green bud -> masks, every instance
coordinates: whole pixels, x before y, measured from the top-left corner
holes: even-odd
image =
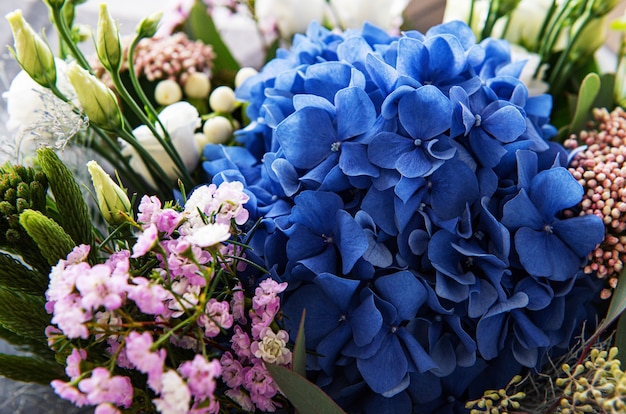
[[[136,30],[137,33],[140,38],[148,38],[154,36],[157,30],[160,21],[162,17],[162,12],[156,12],[149,16],[144,18],[139,24]]]
[[[11,50],[15,57],[24,71],[34,80],[41,85],[45,87],[56,84],[56,70],[54,56],[48,44],[42,39],[35,32],[22,16],[22,11],[18,9],[6,15],[6,18],[10,23],[14,38],[14,49]]]
[[[76,245],[70,236],[64,230],[60,225],[40,212],[32,210],[26,210],[19,215],[19,222],[29,235],[35,242],[43,255],[51,266],[57,264],[60,259],[65,259]]]
[[[45,3],[52,9],[58,9],[60,10],[64,5],[65,4],[65,0],[44,0]]]
[[[86,115],[92,123],[106,130],[114,130],[118,128],[122,125],[121,114],[115,95],[110,89],[94,76],[82,68],[75,62],[71,62],[68,67],[68,77],[76,93],[81,106]]]
[[[105,3],[101,3],[98,23],[97,28],[97,34],[96,49],[99,59],[104,67],[111,72],[118,72],[122,63],[122,50],[120,42],[119,33],[117,25],[110,14]]]
[[[125,215],[130,212],[131,204],[125,189],[123,189],[117,184],[111,178],[101,167],[96,161],[89,161],[87,165],[94,186],[99,207],[104,218],[110,225],[118,225],[122,223],[126,220]]]

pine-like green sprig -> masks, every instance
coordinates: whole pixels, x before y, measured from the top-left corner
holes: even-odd
[[[56,265],[60,259],[65,259],[75,246],[76,244],[60,225],[40,212],[33,210],[27,210],[22,212],[19,218],[20,223],[37,245],[50,266]]]
[[[47,288],[48,282],[48,278],[37,270],[29,268],[10,254],[0,252],[0,287],[4,287],[32,294],[43,294]]]
[[[93,239],[91,218],[89,214],[88,207],[84,200],[79,187],[74,178],[72,173],[57,156],[51,148],[42,148],[37,151],[38,156],[38,160],[49,182],[50,187],[54,196],[59,215],[60,224],[63,228],[77,244],[92,244]]]
[[[43,343],[48,343],[44,332],[46,327],[50,324],[50,316],[46,313],[44,308],[45,302],[44,297],[40,295],[30,295],[21,293],[6,289],[0,289],[0,326],[20,336],[36,340]]]
[[[61,379],[66,378],[62,366],[53,362],[28,356],[24,356],[0,354],[0,375],[16,381],[39,383],[43,385],[49,385],[50,381],[57,379]]]

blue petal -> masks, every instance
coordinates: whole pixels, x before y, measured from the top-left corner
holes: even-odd
[[[563,281],[568,280],[574,277],[582,262],[581,258],[553,233],[549,233],[544,230],[536,231],[526,227],[518,230],[515,236],[515,246],[524,269],[533,276],[538,277],[542,276],[557,281]]]
[[[436,80],[442,82],[450,80],[459,75],[466,68],[465,52],[457,37],[449,34],[443,34],[429,37],[425,40],[424,45],[428,47],[430,60],[429,67],[431,73],[430,77],[432,81]]]
[[[344,274],[349,273],[358,259],[362,257],[363,253],[367,250],[368,246],[367,238],[363,230],[350,214],[343,210],[339,210],[336,215],[337,231],[335,234],[335,240],[342,258],[342,270]]]
[[[390,132],[382,132],[374,136],[368,147],[368,156],[372,163],[378,166],[386,168],[395,168],[399,157],[406,152],[412,151],[415,147],[412,139]]]
[[[396,68],[400,74],[406,75],[419,81],[421,81],[429,66],[430,61],[428,49],[425,46],[422,41],[406,37],[401,37],[398,42],[398,56],[396,64]]]
[[[590,215],[580,216],[554,222],[552,228],[555,234],[563,241],[580,257],[585,257],[603,241],[605,234],[605,227],[601,218],[592,214]]]
[[[381,90],[384,96],[389,95],[395,86],[398,76],[396,70],[391,66],[386,63],[375,54],[368,54],[366,61],[367,72],[375,83]]]
[[[339,277],[333,274],[327,273],[322,273],[315,278],[313,282],[322,289],[325,293],[342,312],[346,312],[353,296],[355,293],[360,283],[358,280],[353,280]]]
[[[437,88],[431,85],[426,85],[417,89],[412,93],[407,94],[401,98],[398,104],[398,113],[399,119],[402,125],[413,138],[425,139],[429,139],[443,133],[449,129],[451,124],[452,106],[449,99]]]
[[[436,213],[440,218],[445,220],[460,217],[465,209],[467,204],[471,204],[479,198],[480,194],[477,179],[475,174],[465,163],[455,160],[450,160],[446,162],[431,175],[430,182],[432,186],[431,193],[431,206]]]
[[[478,322],[476,330],[476,335],[478,350],[485,360],[489,360],[497,357],[502,343],[503,336],[506,337],[506,320],[508,316],[507,314],[499,314],[489,317],[484,317]]]
[[[374,295],[368,295],[352,313],[350,317],[350,321],[353,333],[353,339],[355,344],[360,347],[370,344],[383,327],[383,318],[380,312],[377,308],[374,301]]]
[[[294,198],[295,205],[289,220],[293,223],[300,223],[313,230],[318,230],[320,235],[325,232],[330,232],[335,221],[335,215],[337,211],[343,207],[343,202],[337,194],[329,192],[304,191]]]
[[[410,178],[424,177],[433,171],[435,166],[441,162],[434,164],[439,160],[431,159],[425,151],[423,147],[419,146],[420,147],[414,147],[411,151],[401,154],[398,158],[395,164],[395,168],[404,176]]]
[[[340,149],[341,152],[339,160],[339,166],[345,175],[353,177],[356,176],[362,176],[377,177],[379,174],[379,169],[373,165],[371,163],[367,155],[367,145],[353,142],[342,142]]]
[[[542,171],[533,178],[530,191],[529,196],[540,212],[546,217],[554,217],[559,211],[576,205],[582,199],[584,192],[582,187],[571,174],[568,170],[562,167]]]
[[[499,141],[506,143],[513,141],[523,134],[526,129],[526,121],[524,116],[519,109],[512,105],[506,105],[496,111],[485,119],[483,119],[482,128]]]
[[[364,133],[370,129],[374,124],[376,117],[376,111],[372,102],[368,95],[362,89],[355,87],[350,87],[338,91],[335,97],[335,103],[337,110],[337,133],[340,140],[344,140]]]
[[[324,110],[312,107],[306,107],[292,114],[284,120],[277,126],[275,131],[276,137],[282,148],[286,159],[297,168],[311,168],[315,166],[330,154],[332,144],[337,141],[336,132],[330,115]]]
[[[521,189],[517,195],[506,203],[503,208],[503,216],[501,221],[511,232],[521,227],[525,227],[538,230],[542,229],[544,225],[543,219],[540,213],[532,202],[524,189]]]
[[[313,65],[306,67],[305,82],[305,90],[309,93],[321,96],[327,99],[328,101],[333,102],[335,95],[339,90],[349,86],[352,75],[352,67],[346,63],[338,62],[323,62],[318,64]]]
[[[398,312],[398,318],[402,321],[409,321],[413,319],[422,305],[427,300],[427,291],[414,275],[414,274],[408,271],[402,271],[390,275],[377,278],[375,282],[375,286],[381,297],[395,306]]]
[[[373,391],[380,394],[387,392],[395,388],[403,379],[407,373],[408,369],[408,362],[404,351],[396,336],[388,334],[385,338],[378,352],[372,357],[368,359],[357,359],[357,366],[361,374],[366,382]]]

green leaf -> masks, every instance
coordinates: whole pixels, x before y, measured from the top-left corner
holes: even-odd
[[[0,289],[0,326],[20,336],[27,338],[36,340],[43,343],[48,343],[44,332],[47,326],[50,325],[50,316],[46,313],[44,308],[45,302],[43,296],[28,295],[5,289]]]
[[[306,376],[306,353],[305,344],[306,342],[305,337],[304,324],[306,313],[306,309],[303,310],[294,347],[293,364],[293,371],[298,374],[304,377]]]
[[[43,294],[47,288],[48,282],[48,277],[37,271],[26,266],[12,255],[4,252],[0,252],[0,285],[7,288],[33,294]]]
[[[26,210],[19,216],[20,223],[35,242],[46,259],[51,266],[56,265],[60,259],[65,259],[76,245],[70,236],[66,233],[62,227],[53,220],[47,217],[41,212],[33,210]]]
[[[302,376],[282,366],[271,364],[264,364],[272,377],[286,397],[294,406],[298,410],[299,414],[346,414],[343,410],[327,395],[318,387]]]
[[[619,282],[613,292],[611,300],[606,316],[598,326],[595,333],[591,339],[594,339],[605,330],[619,318],[626,308],[626,283],[621,283],[626,281],[626,268],[620,274]]]
[[[583,80],[580,88],[576,108],[571,122],[569,128],[569,133],[576,133],[583,129],[591,116],[591,109],[593,108],[593,104],[600,90],[601,84],[600,77],[595,73],[589,73]]]
[[[91,217],[79,186],[74,179],[72,172],[65,166],[51,148],[40,148],[37,152],[38,156],[38,160],[48,180],[50,188],[54,196],[59,215],[59,223],[76,244],[84,244],[91,245],[93,241]]]
[[[54,363],[27,356],[23,356],[0,354],[0,375],[13,380],[17,381],[39,383],[48,386],[51,380],[66,378],[62,366]]]
[[[615,333],[614,340],[614,344],[620,352],[618,353],[617,357],[621,362],[622,366],[625,366],[626,362],[626,320],[624,317],[620,317]]]
[[[219,78],[233,79],[240,67],[223,41],[218,31],[212,18],[207,11],[206,7],[202,1],[197,0],[191,9],[187,20],[186,31],[193,39],[200,40],[206,44],[211,45],[215,54],[215,58],[213,62],[214,72]]]

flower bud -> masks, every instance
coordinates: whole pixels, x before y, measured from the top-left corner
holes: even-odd
[[[210,143],[215,144],[225,144],[232,137],[233,127],[230,120],[222,116],[216,116],[206,120],[203,127],[203,134],[205,138],[204,143],[205,145]]]
[[[49,46],[37,35],[29,24],[23,18],[22,11],[18,9],[6,15],[6,18],[10,23],[14,38],[14,49],[12,52],[22,68],[28,73],[30,77],[42,86],[47,87],[56,83],[56,69],[54,61],[54,56]]]
[[[75,61],[69,64],[68,73],[68,77],[76,93],[81,106],[86,115],[92,123],[107,130],[113,130],[121,126],[121,113],[115,95],[110,89],[94,76],[90,74],[85,70],[78,66]]]
[[[230,87],[226,86],[221,86],[215,89],[214,89],[209,98],[209,103],[211,107],[215,112],[228,114],[233,112],[235,108],[236,98],[234,92]]]
[[[162,17],[163,13],[159,11],[154,13],[149,16],[145,17],[139,24],[136,30],[137,33],[140,38],[148,38],[154,36],[157,30],[160,21]]]
[[[257,74],[258,74],[258,72],[255,68],[251,67],[242,67],[237,73],[235,77],[234,84],[235,88],[237,88],[243,84],[247,79]]]
[[[170,79],[166,79],[159,82],[156,86],[154,94],[155,99],[158,104],[165,106],[170,105],[181,100],[182,98],[182,90],[176,81]]]
[[[209,94],[211,86],[210,80],[207,74],[200,72],[195,72],[188,75],[184,88],[184,92],[187,97],[194,99],[205,99]]]
[[[54,10],[58,9],[59,10],[64,6],[65,2],[65,0],[44,0],[44,1],[50,8]]]
[[[96,49],[99,59],[104,67],[111,72],[116,72],[120,69],[122,61],[122,50],[119,37],[119,33],[117,25],[108,11],[106,3],[101,3],[97,31]]]
[[[118,225],[122,223],[126,220],[125,215],[130,212],[131,204],[126,191],[113,181],[111,177],[107,174],[97,162],[92,160],[87,163],[87,167],[92,179],[96,194],[97,201],[101,212],[105,220],[112,225]]]

